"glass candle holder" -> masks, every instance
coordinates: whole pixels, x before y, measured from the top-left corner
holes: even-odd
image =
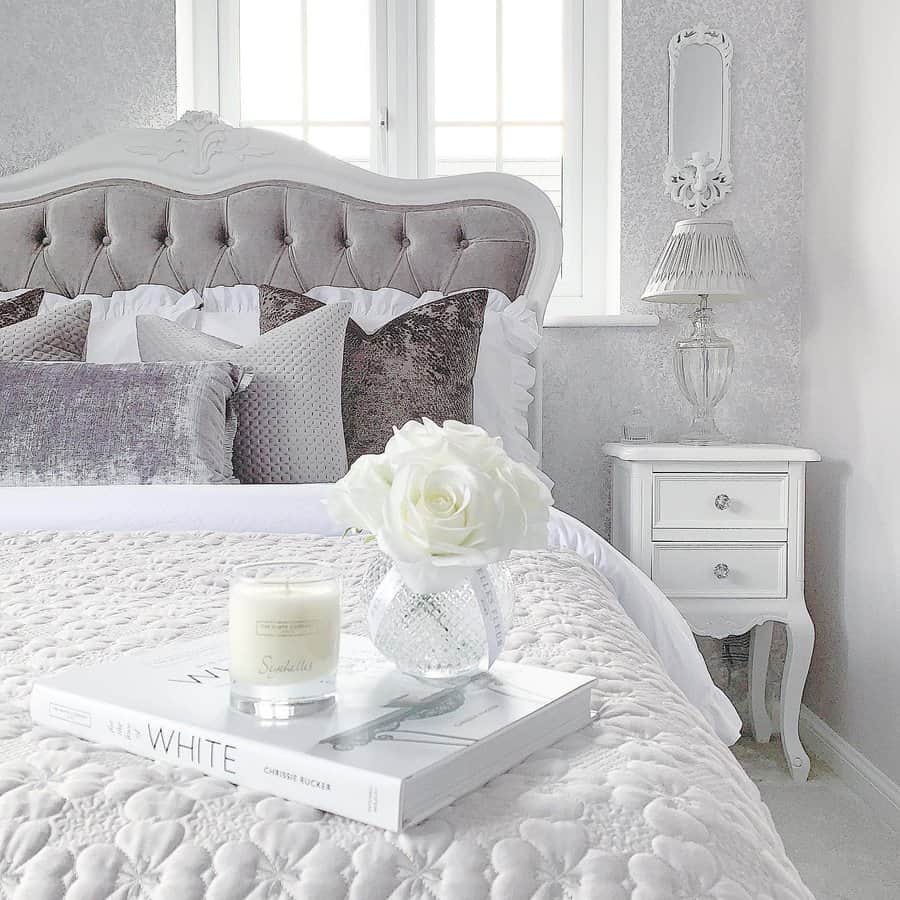
[[[229,600],[229,639],[232,707],[241,712],[268,719],[286,719],[316,711],[333,704],[340,643],[341,581],[337,572],[315,564],[287,561],[250,564],[237,567],[232,576]]]

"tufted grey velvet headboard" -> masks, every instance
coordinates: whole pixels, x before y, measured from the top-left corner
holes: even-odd
[[[297,290],[325,284],[368,288],[395,287],[416,295],[428,290],[448,291],[478,286],[495,287],[514,299],[525,290],[534,260],[534,230],[525,215],[502,203],[461,199],[443,204],[398,206],[363,201],[314,185],[272,181],[236,187],[210,196],[189,195],[151,184],[119,180],[76,187],[23,203],[8,204],[0,209],[0,290],[37,286],[69,297],[82,293],[106,294],[143,283],[159,283],[183,290],[221,285],[270,283]]]
[[[0,290],[38,286],[70,297],[80,293],[106,294],[143,283],[160,283],[179,289],[261,282],[301,289],[327,284],[375,289],[389,285],[417,295],[428,290],[450,291],[470,287],[493,287],[513,298],[526,293],[541,321],[561,257],[561,228],[548,197],[528,183],[512,176],[490,173],[421,180],[387,178],[337,161],[292,138],[261,130],[231,128],[211,113],[188,113],[167,129],[133,129],[95,139],[31,170],[0,180]],[[538,380],[530,420],[530,437],[540,450],[540,357],[535,355]]]

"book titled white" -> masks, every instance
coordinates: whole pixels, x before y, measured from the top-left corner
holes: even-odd
[[[114,661],[67,671],[36,682],[30,702],[33,721],[99,743],[118,746],[140,755],[190,767],[232,782],[395,831],[416,823],[522,761],[532,753],[589,724],[592,678],[503,662],[459,685],[449,687],[427,683],[398,673],[365,638],[343,635],[336,705],[329,710],[283,722],[264,722],[230,709],[226,635],[215,635],[122,656]]]

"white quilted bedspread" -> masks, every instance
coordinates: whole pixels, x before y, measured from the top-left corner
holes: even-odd
[[[349,581],[346,628],[361,633],[364,619],[353,588],[375,551],[358,540],[281,535],[35,534],[0,535],[0,897],[18,900],[192,899],[206,896],[218,900],[334,900],[526,898],[782,900],[811,897],[789,861],[757,790],[728,751],[666,675],[650,645],[620,608],[604,578],[571,552],[551,551],[518,556],[511,562],[519,593],[517,621],[505,654],[508,659],[595,675],[594,723],[400,836],[201,776],[32,726],[27,711],[31,682],[39,675],[146,646],[225,629],[227,572],[238,562],[299,555],[339,565]]]

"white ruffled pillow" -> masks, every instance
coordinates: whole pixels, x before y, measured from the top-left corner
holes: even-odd
[[[156,315],[190,327],[196,327],[201,298],[194,289],[182,295],[178,290],[161,285],[144,284],[127,291],[117,291],[108,297],[87,293],[73,298],[46,292],[37,315],[43,315],[65,305],[86,299],[91,301],[91,319],[87,337],[86,362],[108,363],[141,362],[136,335],[136,316],[141,315]]]
[[[483,329],[474,379],[474,422],[490,433],[501,437],[505,448],[512,458],[538,467],[538,454],[528,439],[528,414],[536,372],[527,358],[539,345],[540,333],[536,317],[524,296],[512,302],[500,291],[489,289]],[[207,288],[204,293],[198,328],[244,346],[259,337],[259,293],[257,285],[239,285],[232,287]],[[351,318],[370,334],[403,313],[444,296],[440,291],[430,291],[418,297],[390,287],[377,290],[330,286],[318,286],[304,292],[320,302],[351,301]]]
[[[254,285],[239,285],[231,287],[218,286],[204,289],[202,297],[203,304],[199,314],[197,328],[205,333],[246,347],[260,336],[259,311],[259,288]]]

